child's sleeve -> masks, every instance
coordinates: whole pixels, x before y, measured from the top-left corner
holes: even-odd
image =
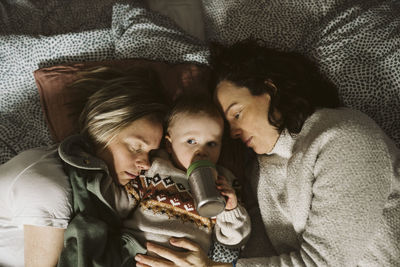
[[[240,247],[245,244],[250,234],[251,228],[250,218],[247,212],[244,207],[239,204],[235,209],[228,211],[224,211],[217,216],[216,220],[216,224],[214,230],[215,236],[218,241],[223,244],[231,246]]]
[[[250,236],[251,226],[250,218],[246,210],[240,203],[240,199],[238,196],[238,205],[234,210],[224,211],[216,216],[216,222],[214,230],[214,234],[217,241],[225,245],[236,247],[240,247],[244,245]],[[235,183],[236,179],[231,172],[223,168],[219,168],[218,172],[227,179],[230,184]],[[232,187],[237,191],[236,190],[235,186]]]

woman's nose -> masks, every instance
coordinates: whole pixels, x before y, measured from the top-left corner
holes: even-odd
[[[137,159],[136,164],[137,168],[140,170],[148,170],[150,167],[150,163],[147,155],[146,157],[142,157]]]

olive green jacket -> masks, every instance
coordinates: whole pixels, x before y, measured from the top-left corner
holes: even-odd
[[[124,231],[120,217],[115,209],[115,205],[106,200],[113,199],[104,195],[104,187],[110,180],[107,166],[103,161],[95,157],[89,153],[90,149],[81,136],[76,135],[68,138],[61,143],[59,147],[59,154],[65,165],[65,171],[69,176],[73,194],[73,208],[74,214],[64,234],[64,247],[60,256],[58,266],[88,267],[93,266],[97,267],[104,266],[135,266],[134,256],[138,253],[146,253],[146,251],[128,231]]]

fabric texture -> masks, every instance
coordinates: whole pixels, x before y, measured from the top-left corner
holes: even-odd
[[[53,0],[36,2],[26,0],[22,1],[7,1],[0,3],[0,84],[0,164],[24,150],[53,143],[39,104],[39,97],[32,73],[36,69],[67,63],[134,58],[143,58],[171,62],[194,62],[206,65],[208,55],[207,42],[212,41],[231,43],[251,36],[265,40],[268,46],[289,51],[298,51],[315,59],[324,73],[339,87],[340,97],[347,106],[363,111],[373,118],[400,148],[400,100],[399,96],[400,80],[398,69],[400,58],[400,3],[395,0],[359,0],[355,1],[329,0],[322,1],[308,0],[297,1],[283,0],[262,1],[256,0],[205,0],[201,2],[206,34],[205,43],[181,30],[175,22],[146,9],[142,1],[126,1],[122,4],[109,0],[100,0],[94,5],[75,0],[69,2],[67,7],[63,1]]]
[[[205,40],[205,29],[202,8],[202,0],[171,0],[167,1],[161,0],[146,0],[146,4],[151,10],[161,14],[170,18],[180,26],[186,33],[195,37],[203,41]]]
[[[321,109],[307,119],[299,135],[292,136],[285,131],[281,134],[272,151],[266,155],[258,155],[259,170],[257,175],[251,177],[251,187],[259,204],[259,210],[266,234],[263,238],[268,238],[276,252],[275,256],[266,257],[266,251],[247,259],[239,259],[236,266],[399,266],[400,247],[399,243],[400,233],[400,151],[373,121],[364,114],[345,108],[339,109]],[[249,240],[248,249],[261,244]]]
[[[216,262],[220,262],[229,263],[235,262],[239,259],[241,249],[239,248],[231,248],[224,245],[215,240],[212,243],[207,255],[210,259]]]
[[[33,149],[23,152],[6,163],[0,166],[0,266],[24,266],[24,250],[23,225],[48,226],[60,228],[66,228],[72,213],[72,199],[70,185],[68,179],[63,170],[62,163],[58,157],[57,151],[55,147],[49,148],[41,148]]]
[[[166,152],[159,150],[157,156],[153,159],[151,168],[142,176],[129,182],[125,187],[129,197],[134,202],[130,206],[134,211],[124,219],[124,226],[129,229],[142,244],[148,241],[173,248],[168,241],[171,236],[188,238],[197,242],[204,251],[210,251],[213,238],[218,242],[213,248],[224,246],[226,252],[230,248],[234,248],[233,252],[229,252],[226,256],[221,253],[215,255],[211,253],[211,257],[226,262],[231,262],[227,255],[238,255],[236,248],[242,247],[247,240],[250,233],[250,219],[245,209],[240,205],[235,209],[228,211],[224,211],[216,216],[216,220],[200,216],[195,209],[195,203],[193,199],[185,172],[175,167],[170,160]],[[218,173],[232,183],[236,179],[227,169],[218,166]],[[218,252],[217,248],[211,251]]]

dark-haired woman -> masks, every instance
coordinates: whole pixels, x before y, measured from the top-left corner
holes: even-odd
[[[261,244],[250,240],[246,250],[256,249],[251,258],[239,259],[235,266],[399,266],[400,262],[400,152],[395,145],[372,120],[363,113],[339,106],[338,98],[334,86],[323,78],[314,65],[299,54],[280,52],[265,48],[258,41],[248,40],[227,47],[217,46],[212,50],[211,61],[215,77],[215,95],[231,128],[232,137],[241,139],[245,145],[255,151],[258,167],[254,175],[248,175],[246,183],[257,200],[263,232],[252,234],[253,238],[269,239],[275,252],[260,249]],[[187,254],[174,254],[168,250],[149,243],[148,248],[169,261],[140,256],[140,263],[152,266],[187,266],[196,259],[197,266],[230,266],[203,260],[197,245],[184,240],[175,240],[171,243],[188,248]],[[260,238],[265,229],[266,235]]]

